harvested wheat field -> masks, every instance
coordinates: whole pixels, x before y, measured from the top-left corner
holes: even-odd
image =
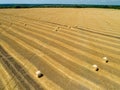
[[[30,9],[0,9],[0,90],[120,90],[120,10],[108,9],[102,9],[88,8],[84,9],[64,8],[34,8]],[[37,77],[36,73],[39,69],[42,72],[43,76],[39,78]]]

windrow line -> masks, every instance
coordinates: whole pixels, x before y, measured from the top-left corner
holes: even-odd
[[[62,74],[66,76],[71,79],[72,79],[72,80],[71,84],[72,82],[76,83],[75,85],[80,85],[78,84],[77,83],[83,84],[84,82],[88,85],[86,86],[90,85],[90,87],[93,87],[96,88],[94,87],[98,88],[96,84],[95,86],[92,82],[90,82],[84,78],[82,78],[78,76],[72,72],[70,71],[66,68],[62,66],[60,66],[62,65],[58,63],[48,56],[45,55],[37,49],[34,48],[27,44],[23,43],[24,42],[20,40],[10,35],[5,33],[5,36],[8,35],[6,36],[14,40],[17,40],[17,44],[18,43],[23,46],[25,46],[23,47],[33,52],[37,55],[41,57],[42,58],[51,65],[53,66],[51,67],[57,68],[58,71],[60,71],[60,73],[64,73]],[[81,81],[81,78],[83,82],[82,83],[78,82]],[[67,71],[69,74],[69,75],[66,73]],[[73,83],[72,86],[74,86],[74,85]],[[47,59],[49,60],[46,60]]]

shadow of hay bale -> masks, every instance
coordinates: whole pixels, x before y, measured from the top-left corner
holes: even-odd
[[[24,24],[24,26],[27,26],[27,24]]]
[[[44,75],[43,74],[39,74],[38,77],[39,78],[43,77]]]
[[[99,68],[96,68],[96,71],[99,71]]]
[[[107,63],[110,61],[106,60],[106,64]]]

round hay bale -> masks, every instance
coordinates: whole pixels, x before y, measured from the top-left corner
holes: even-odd
[[[56,26],[55,31],[58,31],[59,29],[59,27],[57,27]]]
[[[98,71],[99,69],[97,65],[95,64],[91,66],[93,67],[95,71]]]
[[[38,78],[42,77],[44,75],[40,72],[42,71],[37,70],[39,71],[36,71],[36,74]]]
[[[104,62],[107,63],[109,62],[107,57],[103,57]]]
[[[70,25],[66,27],[69,29],[72,29],[73,26]]]

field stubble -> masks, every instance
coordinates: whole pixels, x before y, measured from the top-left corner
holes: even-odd
[[[7,85],[8,80],[0,79],[0,87],[11,90],[13,89],[32,89],[39,90],[43,89],[60,90],[64,89],[67,90],[100,90],[106,89],[111,90],[116,90],[120,89],[120,63],[119,65],[120,59],[119,57],[120,53],[120,32],[119,30],[120,18],[115,16],[120,16],[120,10],[94,9],[55,9],[53,8],[49,9],[22,9],[0,10],[0,57],[0,64],[3,69],[0,69],[3,75],[9,75],[8,79],[13,78],[15,79]],[[42,78],[37,79],[35,75],[36,70],[40,70],[43,74]],[[100,68],[98,72],[92,69],[92,64],[97,64],[99,68]],[[105,63],[102,58],[106,56],[109,60],[109,63]]]

